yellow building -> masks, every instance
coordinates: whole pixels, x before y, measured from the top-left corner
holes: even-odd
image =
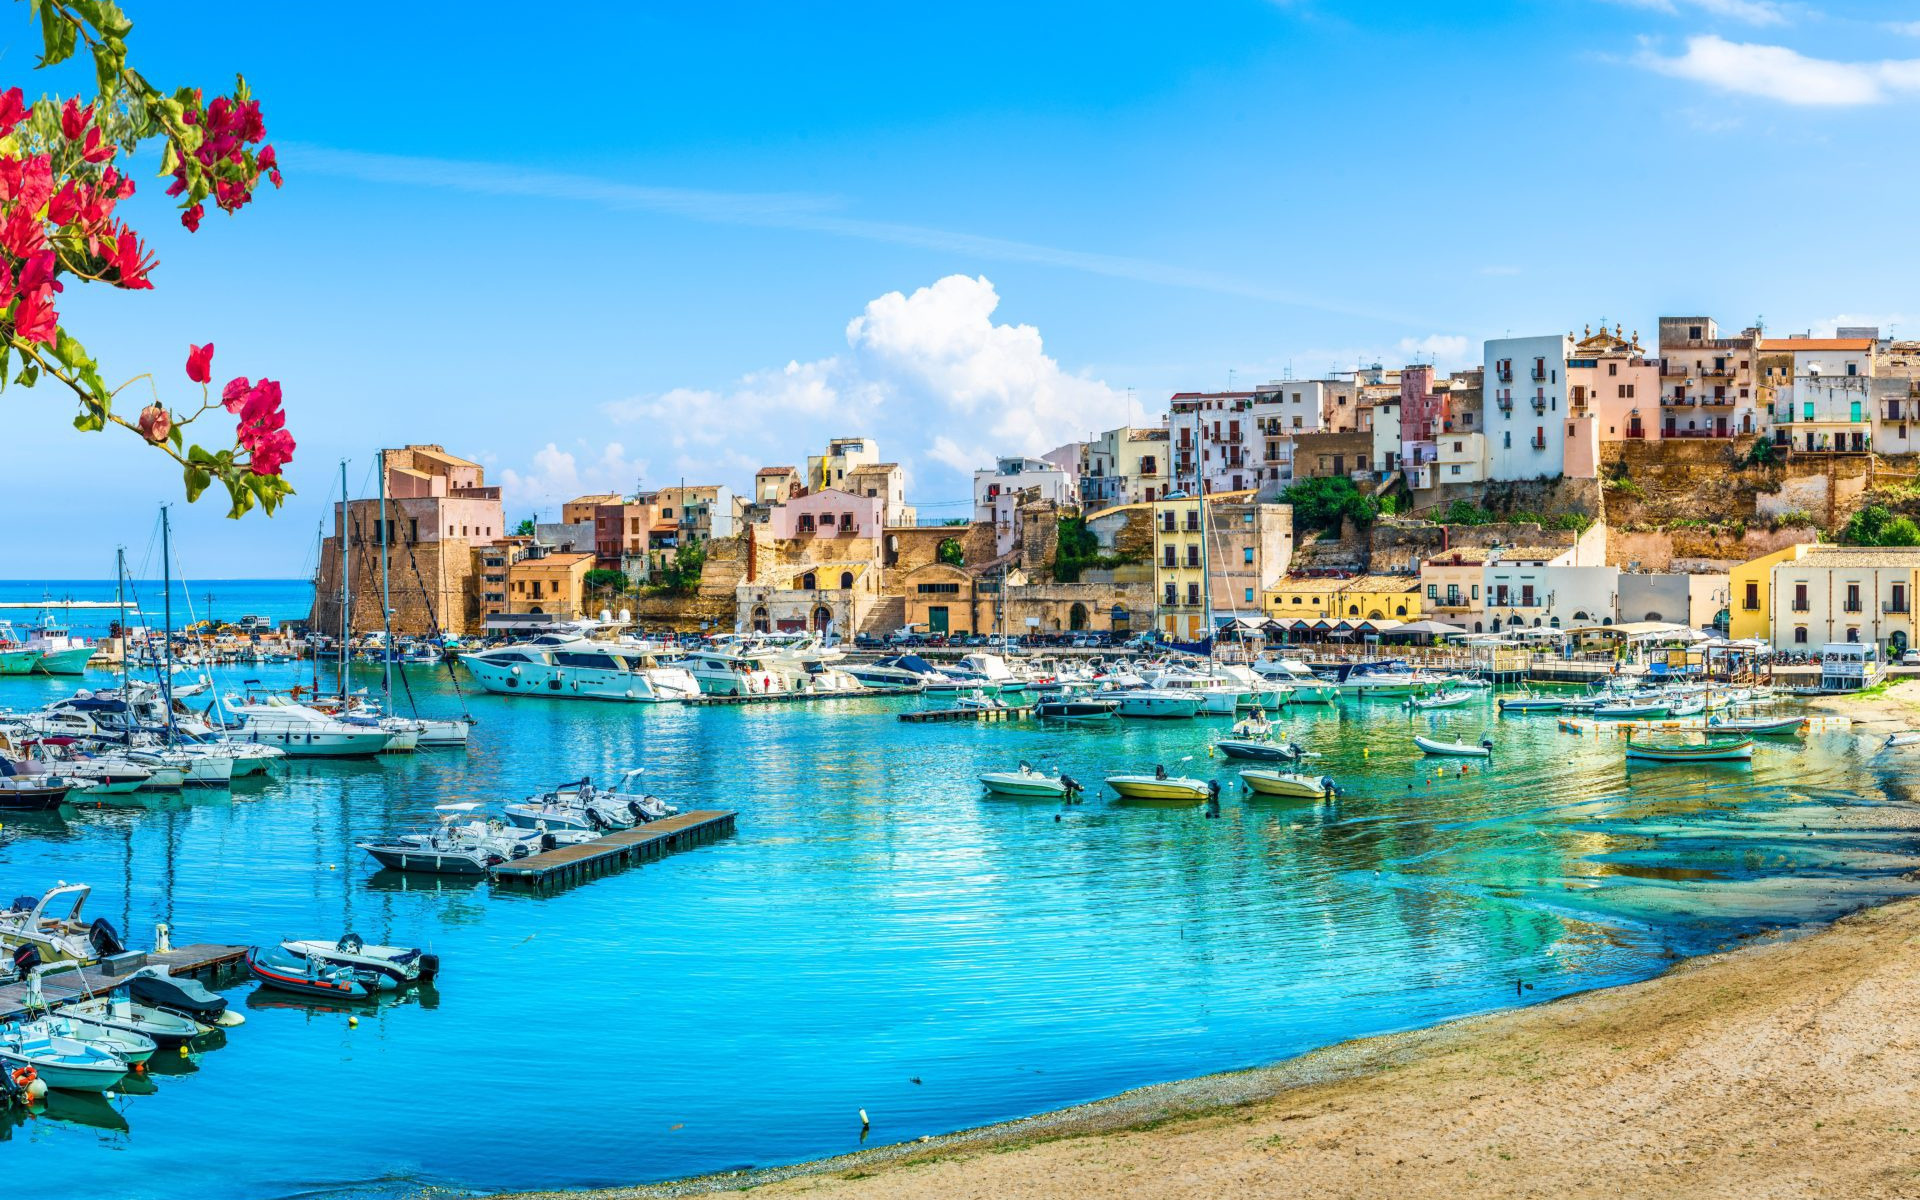
[[[594,555],[585,553],[556,553],[537,558],[523,558],[507,566],[508,613],[548,613],[562,620],[573,620],[585,615],[585,577],[594,565]]]
[[[1731,568],[1729,595],[1729,638],[1736,639],[1758,638],[1771,642],[1771,592],[1773,569],[1780,564],[1796,562],[1818,546],[1804,543],[1797,544]]]
[[[1321,578],[1287,577],[1265,593],[1266,614],[1278,620],[1310,619],[1345,620],[1391,620],[1409,622],[1423,619],[1419,578],[1408,576],[1366,575],[1349,578]]]
[[[1155,628],[1169,639],[1195,642],[1207,634],[1200,499],[1196,497],[1178,495],[1153,502],[1154,532],[1154,588],[1156,600]]]

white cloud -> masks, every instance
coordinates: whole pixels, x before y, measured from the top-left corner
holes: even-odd
[[[1465,336],[1433,334],[1423,338],[1405,338],[1400,340],[1399,349],[1404,354],[1427,358],[1437,363],[1452,363],[1464,361],[1468,356],[1469,342]]]
[[[1002,454],[1039,454],[1123,421],[1123,397],[1105,383],[1062,368],[1045,350],[1037,328],[993,321],[1001,297],[988,279],[954,274],[911,293],[891,292],[872,301],[845,326],[845,353],[750,373],[723,390],[680,388],[611,402],[601,409],[612,422],[639,427],[655,455],[671,450],[674,473],[743,487],[760,465],[800,464],[830,436],[862,434],[879,439],[882,455],[901,462],[911,477],[953,491],[953,497],[969,494],[965,481],[930,468],[943,467],[963,477]]]
[[[1905,36],[1920,37],[1920,20],[1910,21],[1887,22],[1882,27],[1891,32]]]
[[[1786,25],[1789,20],[1786,6],[1766,0],[1609,0],[1613,3],[1678,16],[1685,9],[1758,26]]]
[[[1783,46],[1731,42],[1712,35],[1689,37],[1685,53],[1672,58],[1645,51],[1638,61],[1647,68],[1728,91],[1803,106],[1843,107],[1882,103],[1896,96],[1920,93],[1920,60],[1883,60],[1872,62],[1846,62],[1809,57]]]
[[[593,493],[632,492],[649,467],[646,462],[629,460],[621,442],[607,443],[594,458],[584,439],[578,445],[588,457],[584,463],[571,451],[561,449],[552,441],[535,454],[530,469],[524,473],[509,468],[500,473],[499,479],[510,524],[516,523],[520,514],[537,511],[544,520],[559,520],[561,504],[576,497]]]

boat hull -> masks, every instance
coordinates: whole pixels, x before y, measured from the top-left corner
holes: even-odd
[[[1150,776],[1116,776],[1107,778],[1106,784],[1123,799],[1169,803],[1199,803],[1207,800],[1208,790],[1203,782],[1189,779],[1160,779]]]
[[[1215,742],[1215,748],[1223,755],[1230,758],[1259,761],[1291,761],[1295,756],[1292,747],[1283,743],[1238,739],[1223,739]]]
[[[1426,755],[1446,757],[1490,757],[1491,752],[1487,747],[1445,742],[1419,737],[1415,737],[1416,744]]]
[[[1272,771],[1249,770],[1240,772],[1240,777],[1249,790],[1259,796],[1302,799],[1324,799],[1329,793],[1324,777],[1304,776]]]
[[[92,647],[79,646],[61,649],[40,651],[38,660],[33,664],[33,672],[42,674],[65,676],[81,676],[95,652]]]
[[[980,783],[989,794],[1022,798],[1061,798],[1067,794],[1067,787],[1058,781],[1044,777],[1021,777],[1009,774],[991,774],[980,777]]]
[[[482,862],[470,854],[437,851],[420,847],[361,845],[363,849],[383,867],[400,871],[462,876],[485,876],[492,864]]]

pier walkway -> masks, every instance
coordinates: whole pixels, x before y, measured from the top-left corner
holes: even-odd
[[[195,979],[212,986],[223,977],[242,966],[248,948],[242,945],[195,944],[164,951],[147,951],[144,966],[166,967],[175,977]],[[127,976],[110,973],[97,964],[77,972],[65,971],[44,977],[41,992],[49,1002],[56,1004],[92,993],[106,993],[125,982]],[[0,1021],[16,1019],[25,1012],[29,988],[27,982],[0,984]]]
[[[918,710],[899,714],[899,720],[914,723],[962,722],[967,721],[1009,721],[1030,716],[1036,707],[1032,704],[1012,705],[1001,708],[946,708]]]
[[[568,845],[497,866],[490,872],[495,882],[540,887],[569,885],[591,879],[619,868],[660,858],[667,854],[711,842],[735,833],[736,811],[700,810],[681,814],[607,834],[592,841]]]

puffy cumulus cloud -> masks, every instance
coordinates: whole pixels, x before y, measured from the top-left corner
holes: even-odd
[[[1711,35],[1688,38],[1684,54],[1669,57],[1645,50],[1638,59],[1642,66],[1657,72],[1697,82],[1725,91],[1806,107],[1847,107],[1875,104],[1920,93],[1920,59],[1849,62],[1807,56],[1785,46],[1733,42]]]
[[[1400,340],[1398,347],[1404,354],[1427,358],[1439,364],[1446,365],[1465,361],[1469,354],[1469,341],[1465,336],[1432,334],[1422,338],[1405,338]]]
[[[916,483],[968,492],[966,485],[938,468],[965,475],[1003,453],[1039,454],[1121,421],[1120,395],[1100,381],[1067,371],[1046,353],[1037,328],[993,321],[1001,297],[987,278],[953,275],[910,293],[891,292],[868,303],[845,327],[846,352],[825,358],[749,373],[724,390],[678,389],[614,401],[602,409],[612,421],[641,426],[652,454],[669,449],[677,474],[745,486],[760,465],[798,464],[831,436],[861,434],[878,438],[883,456],[900,461]]]
[[[596,454],[583,442],[579,445],[586,459],[551,442],[535,454],[525,473],[508,467],[498,476],[511,526],[523,513],[538,512],[545,519],[558,520],[561,505],[578,496],[596,493],[634,491],[649,468],[647,462],[630,460],[620,442],[607,443]]]

